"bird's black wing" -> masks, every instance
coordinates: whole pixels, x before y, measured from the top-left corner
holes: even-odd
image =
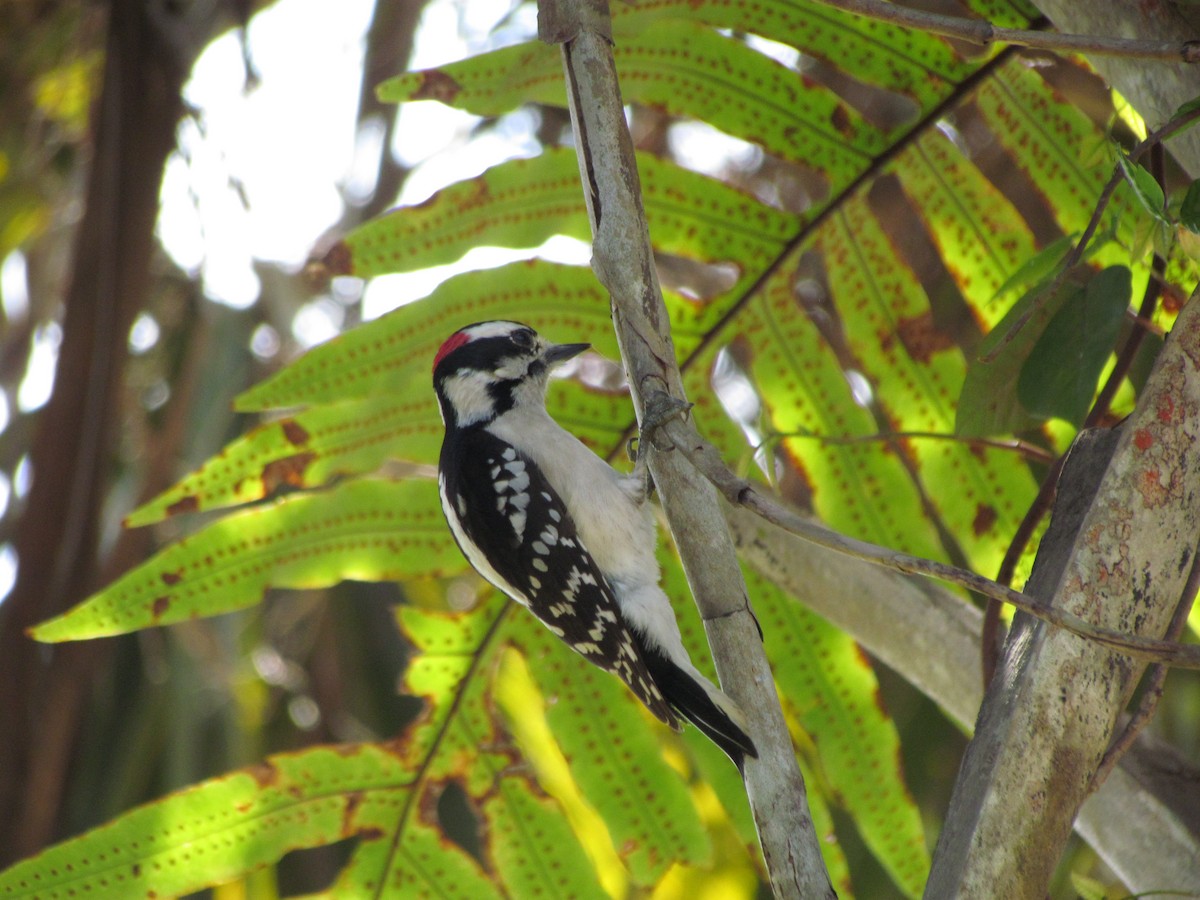
[[[442,499],[456,539],[469,561],[486,579],[532,611],[557,637],[593,664],[620,677],[655,716],[678,730],[680,725],[642,658],[640,644],[624,623],[612,587],[578,537],[576,527],[562,499],[533,464],[511,445],[482,429],[468,429],[443,444],[440,469]],[[463,486],[494,485],[493,495],[481,495],[481,502],[468,503]],[[481,548],[482,557],[472,551],[464,537]]]

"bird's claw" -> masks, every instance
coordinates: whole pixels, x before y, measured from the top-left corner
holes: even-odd
[[[640,436],[633,436],[628,439],[626,443],[626,452],[629,460],[636,463],[639,459],[640,455],[638,447],[640,443]]]
[[[653,493],[654,486],[648,463],[648,454],[641,451],[644,441],[650,441],[649,446],[657,450],[670,448],[666,447],[659,448],[652,440],[654,432],[675,415],[686,414],[694,404],[676,399],[661,391],[656,390],[644,394],[644,402],[643,415],[639,435],[629,439],[626,444],[626,450],[630,458],[634,463],[633,477],[638,486],[636,501],[640,504]]]
[[[663,391],[655,390],[647,393],[644,398],[644,408],[640,431],[640,438],[652,438],[655,431],[672,418],[679,415],[685,415],[694,407],[693,403],[678,399]]]

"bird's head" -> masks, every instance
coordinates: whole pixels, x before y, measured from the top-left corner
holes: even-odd
[[[555,367],[589,348],[587,343],[559,344],[550,343],[525,324],[508,321],[490,321],[469,325],[457,331],[444,342],[434,357],[433,380],[445,425],[461,427],[489,422],[511,409],[543,403],[548,374]]]

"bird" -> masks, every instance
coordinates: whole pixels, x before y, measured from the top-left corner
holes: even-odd
[[[438,467],[439,498],[450,529],[463,555],[483,578],[533,614],[557,637],[594,665],[619,677],[654,716],[677,731],[689,720],[742,770],[746,757],[758,757],[743,710],[694,666],[686,650],[669,599],[661,587],[654,520],[648,500],[652,483],[643,452],[630,473],[620,473],[554,420],[546,410],[545,397],[550,371],[590,348],[588,343],[552,344],[524,323],[488,320],[461,327],[442,343],[433,360],[433,384],[445,431]]]

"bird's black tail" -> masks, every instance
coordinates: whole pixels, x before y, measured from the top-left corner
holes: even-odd
[[[651,675],[667,702],[678,714],[692,723],[730,757],[741,772],[745,756],[757,758],[757,749],[747,733],[744,715],[734,702],[697,672],[693,674],[682,668],[669,658],[657,646],[652,646],[634,632],[641,645],[643,658]]]

